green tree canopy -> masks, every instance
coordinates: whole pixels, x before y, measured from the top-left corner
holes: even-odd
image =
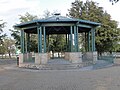
[[[11,58],[11,53],[15,53],[15,49],[14,44],[15,46],[15,40],[12,39],[8,37],[5,37],[3,43],[3,48],[5,48],[5,52],[9,54],[9,58]]]
[[[11,35],[15,40],[15,45],[18,46],[20,45],[20,30],[13,29],[15,30],[9,29],[10,32],[11,30]]]
[[[99,53],[101,53],[107,51],[111,52],[112,51],[115,49],[115,45],[118,43],[119,39],[119,31],[117,27],[118,27],[118,25],[117,21],[111,19],[110,13],[109,15],[105,10],[104,12],[103,7],[99,7],[99,4],[95,2],[91,1],[88,1],[88,0],[85,2],[78,0],[74,0],[76,1],[71,4],[71,8],[69,10],[69,14],[67,14],[71,17],[87,20],[88,20],[101,23],[102,24],[101,27],[97,28],[96,33],[96,48]]]
[[[27,12],[25,15],[18,15],[21,17],[19,19],[21,23],[27,22],[30,21],[37,19],[37,16],[35,15],[33,15]],[[20,30],[16,29],[12,30],[10,28],[11,33],[12,31],[11,36],[14,36],[12,37],[16,40],[16,44],[15,42],[16,46],[20,46]],[[32,34],[31,36],[30,43],[30,50],[32,51],[36,50],[34,51],[38,50],[34,47],[38,47],[36,46],[37,44],[37,39],[35,39],[36,37],[37,36]]]
[[[60,52],[65,51],[65,46],[66,44],[65,39],[65,35],[61,34],[52,34],[54,35],[50,35],[49,38],[49,50],[53,51],[54,52]]]
[[[3,40],[3,39],[6,35],[7,34],[3,34],[3,29],[5,26],[6,22],[3,22],[3,20],[0,20],[1,24],[0,22],[0,44],[2,44]]]
[[[35,15],[29,14],[31,13],[26,12],[26,14],[24,15],[18,15],[21,17],[19,19],[21,23],[22,23],[26,22],[31,21],[39,18]]]

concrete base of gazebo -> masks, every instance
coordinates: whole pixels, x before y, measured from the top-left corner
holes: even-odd
[[[65,60],[69,60],[71,63],[82,63],[82,56],[81,52],[65,52]]]
[[[82,58],[83,60],[82,53],[83,52],[65,52],[65,57],[64,58],[65,60],[69,60],[71,63],[75,64],[79,63],[83,63],[83,62]],[[35,53],[35,63],[34,64],[38,65],[42,65],[47,64],[50,57],[50,54],[48,53]],[[32,59],[32,54],[31,53],[28,53],[24,54],[19,54],[19,67],[23,67],[23,64],[24,66],[26,62],[24,61],[28,60],[27,61],[31,59]],[[86,52],[85,54],[86,60],[92,60],[93,63],[96,63],[97,59],[97,52]]]
[[[22,54],[23,53],[19,54],[19,66],[21,67],[23,63],[27,61],[31,61],[32,59],[32,53],[28,53]]]
[[[65,52],[65,60],[68,60],[72,63],[82,63],[83,62],[82,57],[82,52]],[[95,62],[96,64],[97,58],[97,52],[86,52],[85,54],[86,60],[92,60],[94,64]]]
[[[83,59],[89,60],[90,62],[90,60],[94,62],[92,63],[96,63],[97,59],[97,55],[98,57],[97,52],[87,52],[83,55]]]
[[[46,53],[35,53],[35,64],[47,64],[48,60],[48,54]]]
[[[48,60],[48,54],[46,53],[35,53],[35,64],[39,65],[42,64],[47,64]],[[32,54],[31,53],[28,53],[24,54],[19,54],[19,67],[23,67],[26,63],[25,61],[28,61],[32,59]]]

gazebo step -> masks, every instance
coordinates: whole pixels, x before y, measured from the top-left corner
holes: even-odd
[[[82,64],[80,67],[80,64],[52,64],[40,65],[30,64],[26,64],[28,65],[24,65],[23,68],[31,69],[40,70],[61,70],[74,69],[80,69],[78,68],[82,67]]]
[[[46,64],[42,65],[34,64],[28,63],[30,64],[25,64],[21,67],[24,68],[28,69],[41,70],[66,70],[75,69],[79,69],[83,67],[92,65],[92,63],[88,63],[84,62],[85,63],[81,63],[71,64],[73,63],[69,64]]]

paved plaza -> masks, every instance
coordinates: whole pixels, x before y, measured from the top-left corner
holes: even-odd
[[[102,69],[92,70],[55,70],[39,70],[25,69],[16,67],[16,64],[14,63],[11,64],[3,66],[5,67],[1,66],[3,68],[0,68],[0,90],[120,90],[120,67],[118,66],[111,67]]]

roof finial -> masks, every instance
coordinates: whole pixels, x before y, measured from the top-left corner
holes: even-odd
[[[53,15],[57,16],[62,15],[60,13],[56,13]]]

